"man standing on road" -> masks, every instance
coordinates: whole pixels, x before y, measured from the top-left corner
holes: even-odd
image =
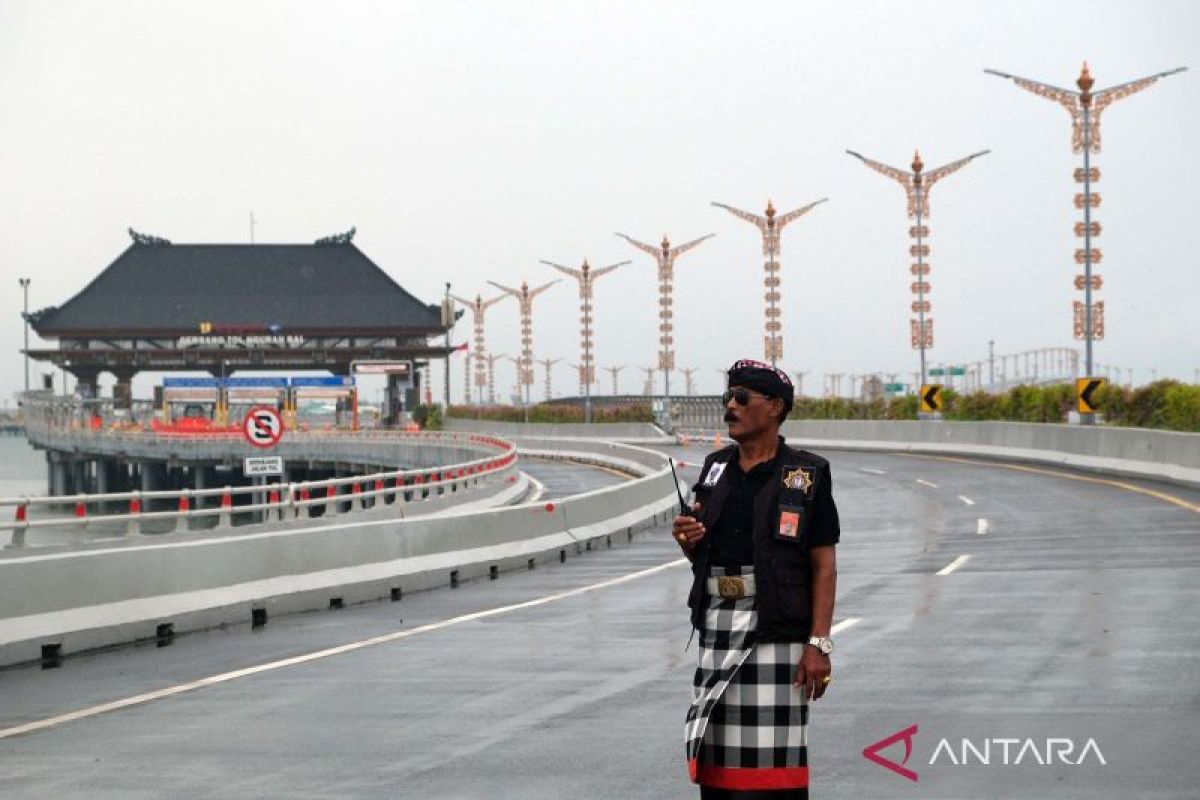
[[[694,698],[684,725],[690,779],[701,786],[701,798],[808,798],[807,728],[809,701],[822,697],[831,681],[831,629],[836,579],[835,547],[840,537],[838,514],[832,495],[829,462],[815,454],[787,446],[778,431],[793,405],[794,391],[787,374],[763,362],[740,360],[728,370],[728,388],[723,397],[729,436],[737,443],[707,456],[696,486],[693,513],[675,518],[673,534],[692,564],[694,580],[688,600],[693,627],[700,631],[699,662],[693,680]]]

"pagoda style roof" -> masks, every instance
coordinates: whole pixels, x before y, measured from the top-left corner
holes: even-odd
[[[291,334],[398,335],[443,332],[439,306],[424,304],[402,287],[351,242],[352,233],[322,239],[313,244],[178,244],[132,232],[134,242],[92,281],[65,304],[29,314],[31,324],[41,337],[78,337],[175,336],[195,334],[206,324],[215,332],[224,329],[259,330]]]

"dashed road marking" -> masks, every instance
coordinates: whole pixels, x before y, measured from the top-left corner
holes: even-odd
[[[831,627],[831,635],[838,633],[856,624],[863,619],[860,617],[849,617],[835,624]]]
[[[970,554],[965,554],[959,556],[952,562],[935,573],[936,575],[941,576],[948,575],[955,571],[968,561],[970,558]]]
[[[938,485],[932,482],[919,478],[915,480],[917,483],[933,488],[938,488]]]
[[[1028,466],[955,457],[910,453],[896,453],[904,457],[922,458],[1006,469],[1050,476],[1070,480],[1107,485],[1156,498],[1196,513],[1200,513],[1200,504],[1193,503],[1173,495],[1120,481],[1086,476],[1065,472]]]
[[[985,518],[978,518],[977,523],[977,534],[982,535],[988,533],[989,529],[989,521]]]
[[[972,506],[975,505],[975,501],[967,496],[962,495],[958,495],[958,499],[968,506]]]
[[[873,474],[877,474],[881,475],[886,474],[886,471],[884,470],[869,468],[860,468],[860,471]]]

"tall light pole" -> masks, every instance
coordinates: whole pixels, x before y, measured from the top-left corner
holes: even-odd
[[[604,370],[610,373],[612,384],[612,393],[614,397],[619,394],[618,387],[618,377],[620,372],[624,369],[625,365],[612,365],[614,366],[603,367]]]
[[[575,269],[545,260],[540,262],[576,279],[578,284],[581,315],[581,343],[582,353],[579,368],[579,381],[585,401],[584,408],[584,422],[592,422],[591,386],[595,381],[594,359],[592,353],[592,332],[593,289],[595,280],[621,266],[631,263],[626,261],[604,267],[593,269],[585,258],[580,269]]]
[[[474,300],[468,300],[451,294],[450,296],[471,310],[474,330],[475,346],[474,356],[475,360],[475,381],[479,397],[478,401],[482,406],[484,385],[489,386],[489,392],[490,402],[494,403],[494,385],[490,382],[488,370],[491,363],[487,358],[484,323],[487,309],[510,295],[502,294],[486,301],[478,293]],[[470,402],[469,396],[465,402]]]
[[[929,215],[929,193],[933,185],[943,178],[990,151],[984,150],[926,172],[919,152],[915,152],[910,171],[903,170],[866,158],[855,151],[845,151],[864,163],[870,168],[898,182],[905,190],[907,198],[907,216],[915,219],[915,225],[909,228],[909,234],[915,243],[910,246],[910,254],[918,260],[909,268],[915,279],[910,288],[917,298],[911,305],[911,310],[919,316],[910,321],[912,347],[920,351],[921,384],[927,383],[926,350],[933,347],[932,318],[925,318],[931,312],[931,302],[925,298],[931,287],[926,279],[931,266],[924,262],[930,251],[925,241],[930,232],[924,221]]]
[[[759,215],[717,202],[711,204],[724,209],[734,215],[755,225],[759,230],[762,238],[763,254],[766,258],[764,265],[766,295],[764,350],[765,357],[774,367],[783,357],[783,346],[781,312],[778,306],[780,299],[780,234],[786,225],[804,215],[821,203],[826,202],[829,198],[823,198],[807,205],[778,216],[772,202],[768,200],[764,215]]]
[[[545,400],[548,401],[552,398],[552,384],[551,377],[553,365],[560,362],[562,358],[546,358],[544,359],[539,359],[538,363],[544,367],[545,371],[545,379],[544,386]]]
[[[19,284],[23,291],[23,309],[22,316],[24,323],[24,391],[28,393],[30,389],[29,376],[30,361],[28,352],[29,348],[29,311],[28,294],[31,278],[19,278]]]
[[[1102,253],[1092,245],[1092,238],[1100,234],[1100,224],[1092,220],[1091,210],[1100,205],[1101,195],[1092,192],[1092,184],[1100,180],[1099,168],[1091,166],[1090,156],[1101,150],[1100,118],[1103,111],[1114,102],[1146,89],[1162,78],[1185,71],[1187,67],[1179,67],[1093,92],[1094,81],[1085,61],[1076,83],[1078,91],[1065,89],[994,70],[986,69],[985,73],[1008,79],[1023,89],[1059,103],[1069,112],[1072,122],[1072,151],[1083,155],[1082,168],[1074,171],[1075,182],[1083,184],[1083,192],[1075,195],[1074,206],[1083,211],[1083,221],[1075,224],[1073,233],[1084,240],[1084,248],[1075,250],[1075,262],[1084,266],[1084,274],[1075,276],[1074,287],[1085,292],[1085,302],[1073,301],[1073,332],[1075,340],[1085,340],[1085,376],[1091,376],[1093,368],[1093,341],[1104,337],[1103,301],[1093,302],[1092,293],[1102,287],[1101,276],[1092,274],[1092,266],[1100,261]],[[1094,414],[1079,415],[1081,424],[1094,424]]]
[[[650,396],[653,394],[653,380],[656,369],[655,367],[638,367],[645,373],[646,379],[644,385],[643,395]]]
[[[471,383],[472,361],[474,357],[473,353],[468,350],[465,354],[464,361],[464,386],[463,405],[468,406],[472,404],[471,391]]]
[[[689,368],[682,368],[680,371],[684,374],[685,380],[685,392],[687,397],[693,396],[694,380],[694,376],[698,369],[697,367],[693,367]]]
[[[658,269],[659,290],[660,348],[657,367],[663,371],[664,379],[664,411],[669,428],[670,425],[670,371],[675,368],[674,360],[672,312],[674,264],[679,256],[716,234],[709,234],[673,248],[665,235],[659,247],[640,242],[622,233],[616,233],[632,245],[655,258]]]
[[[520,319],[522,352],[520,360],[520,369],[519,382],[524,388],[525,421],[528,422],[528,408],[531,403],[530,393],[534,378],[532,344],[532,303],[535,298],[559,281],[557,279],[531,290],[526,282],[522,282],[520,289],[514,289],[489,280],[489,283],[500,290],[517,298],[520,304]]]
[[[486,362],[486,380],[488,403],[490,405],[496,405],[495,382],[495,364],[498,360],[510,358],[507,354],[499,353],[490,353],[483,356],[481,360]]]
[[[450,404],[450,350],[451,330],[456,320],[456,314],[450,292],[451,284],[448,280],[445,284],[445,292],[442,309],[442,322],[445,327],[445,346],[447,351],[444,362],[444,404],[448,415]]]

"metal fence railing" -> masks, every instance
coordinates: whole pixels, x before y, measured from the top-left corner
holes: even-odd
[[[382,464],[399,462],[403,454],[430,448],[436,453],[459,454],[451,463],[405,468],[387,468],[365,474],[301,482],[278,482],[260,485],[56,495],[0,497],[0,530],[12,531],[10,547],[25,547],[27,530],[42,528],[68,528],[79,530],[102,525],[112,533],[140,534],[148,521],[172,521],[175,533],[205,528],[204,520],[216,517],[216,528],[234,527],[235,515],[255,521],[274,521],[319,515],[332,515],[398,503],[406,504],[473,489],[509,476],[517,467],[516,445],[497,437],[474,433],[374,431],[342,434],[289,434],[290,457],[326,457],[332,446],[349,447],[361,455],[375,455],[364,462]],[[196,435],[67,429],[43,424],[30,428],[30,438],[43,446],[68,445],[77,453],[105,455],[112,444],[126,453],[141,446],[177,458],[179,444],[199,458],[228,450],[244,453],[237,434]],[[148,510],[151,504],[172,506],[166,510]]]

